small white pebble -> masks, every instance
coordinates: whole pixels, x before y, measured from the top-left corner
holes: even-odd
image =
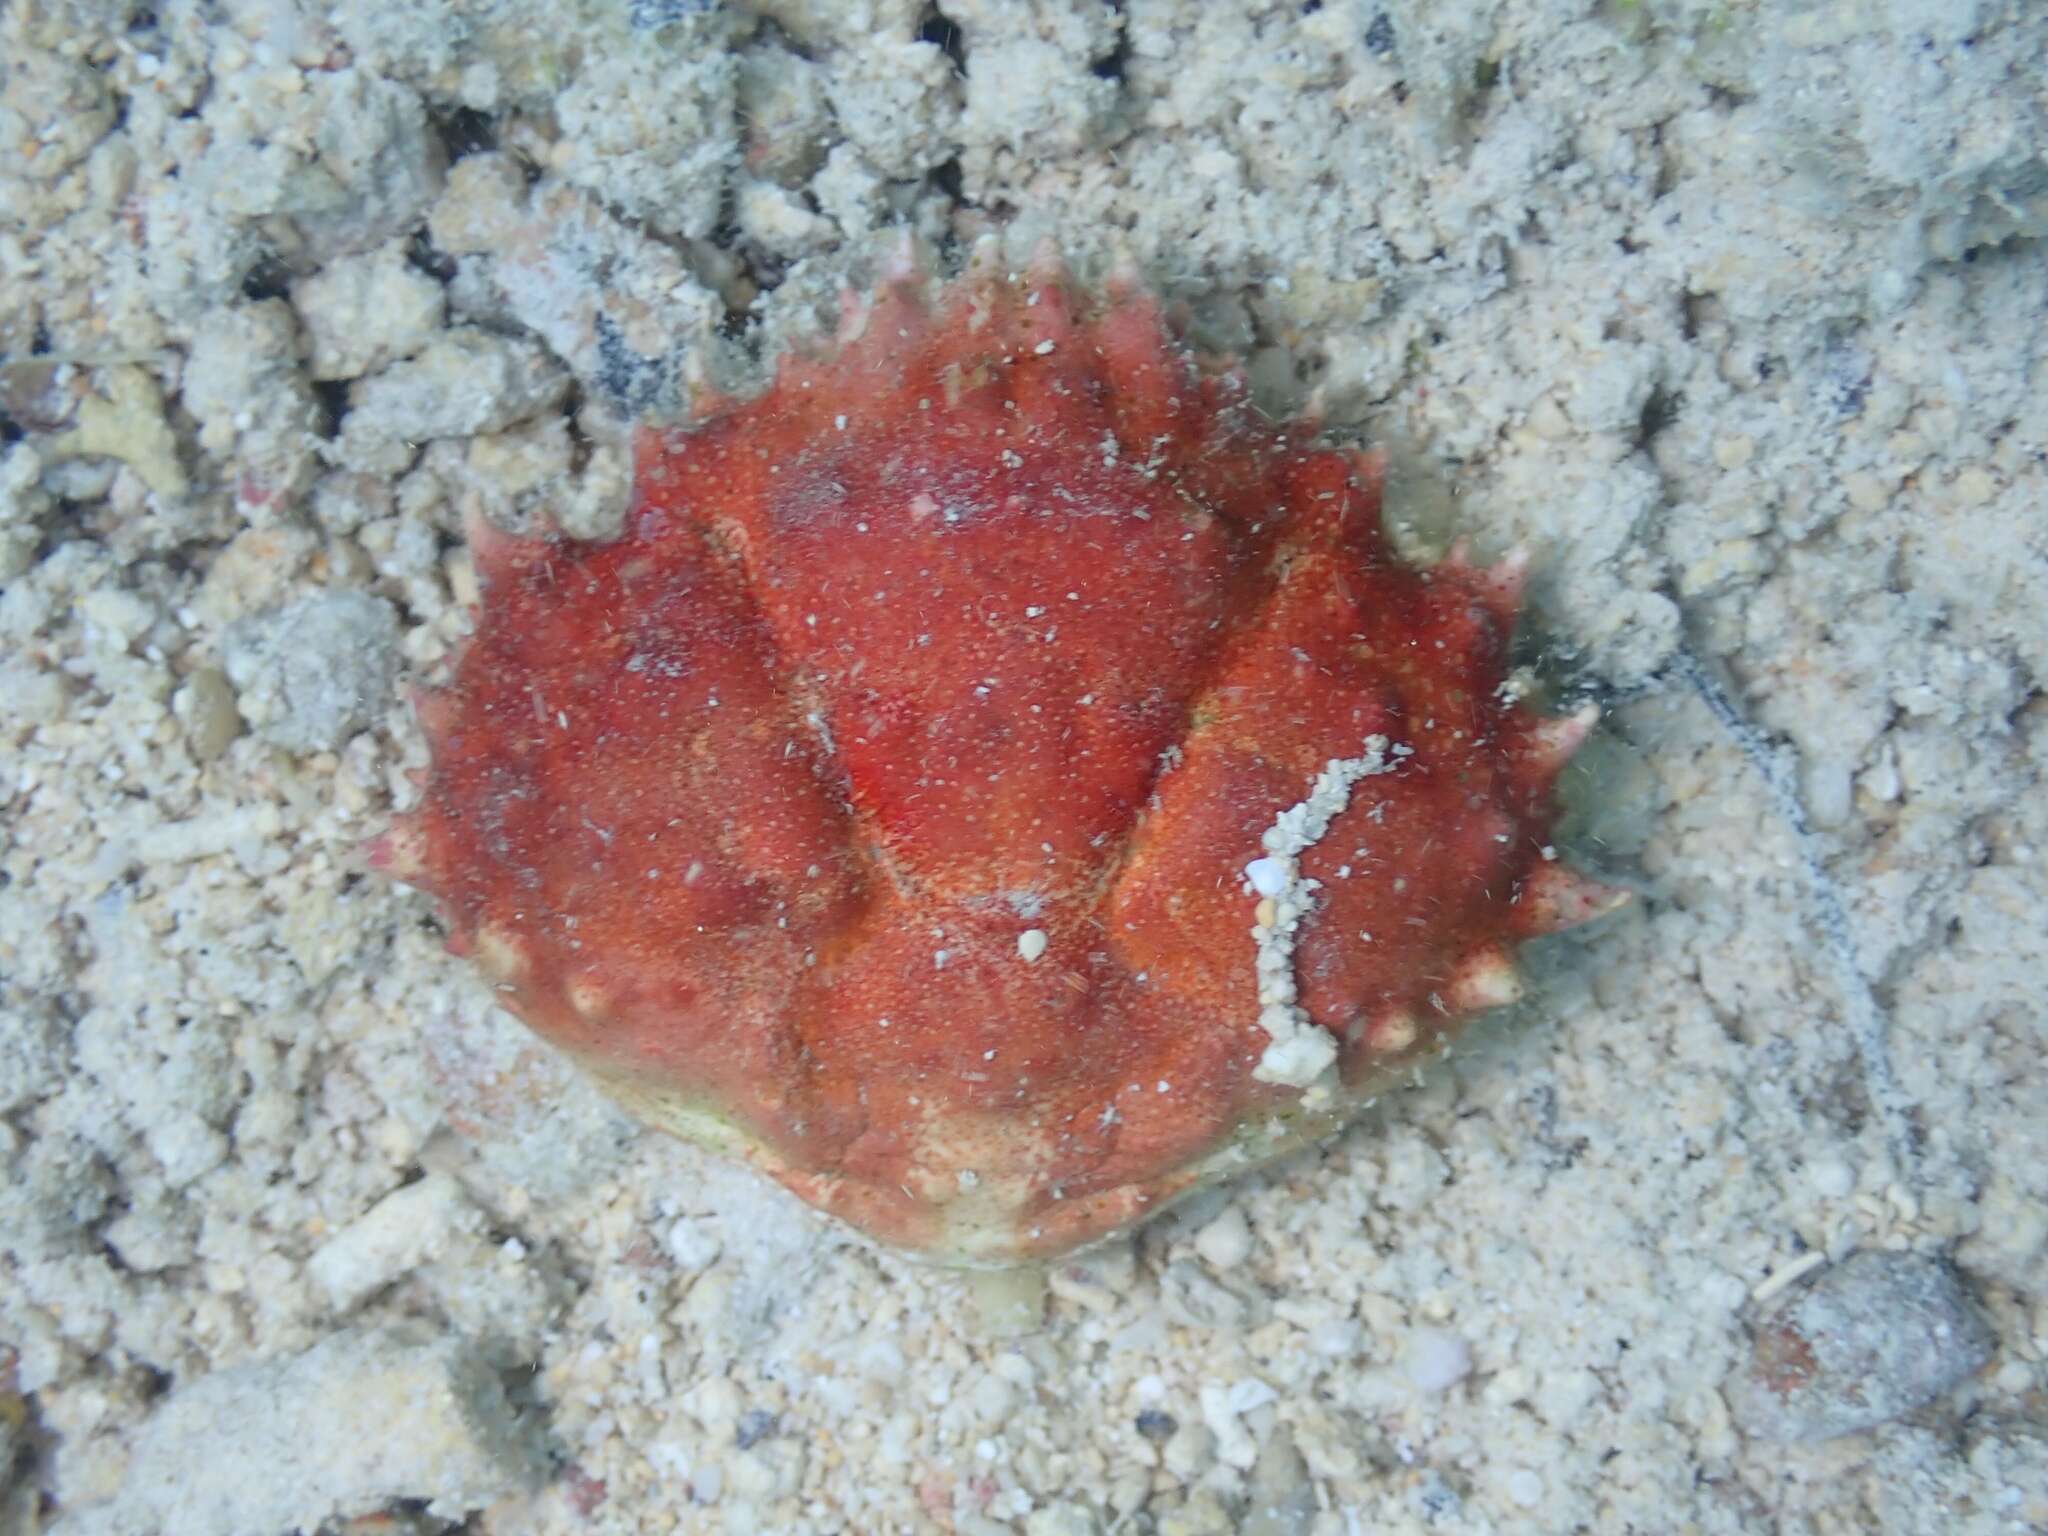
[[[1200,1258],[1218,1271],[1232,1269],[1244,1263],[1252,1252],[1252,1235],[1247,1221],[1240,1209],[1228,1207],[1199,1231],[1193,1241]]]
[[[1338,1318],[1317,1323],[1309,1332],[1309,1344],[1316,1353],[1327,1358],[1347,1358],[1360,1353],[1364,1342],[1363,1331],[1356,1319]]]
[[[1049,942],[1047,934],[1043,930],[1034,928],[1025,930],[1018,935],[1017,947],[1020,957],[1028,963],[1037,961],[1045,954]]]
[[[1521,1507],[1534,1508],[1543,1498],[1544,1485],[1538,1474],[1528,1468],[1519,1468],[1512,1472],[1507,1479],[1506,1490],[1510,1498]]]
[[[1405,1373],[1412,1384],[1423,1392],[1436,1393],[1446,1391],[1469,1374],[1472,1364],[1470,1348],[1461,1337],[1441,1329],[1419,1328],[1411,1334],[1406,1352]]]
[[[1842,1159],[1832,1156],[1822,1156],[1809,1163],[1806,1169],[1808,1180],[1815,1191],[1825,1198],[1840,1199],[1852,1193],[1856,1186],[1856,1172]]]
[[[1288,872],[1285,863],[1279,859],[1267,857],[1252,860],[1245,867],[1245,875],[1259,896],[1266,898],[1276,898],[1287,888]]]
[[[1274,1388],[1259,1378],[1242,1378],[1230,1384],[1225,1397],[1225,1405],[1232,1414],[1241,1415],[1277,1401],[1279,1395]]]
[[[987,1374],[978,1378],[970,1392],[970,1400],[977,1413],[984,1421],[1000,1423],[1005,1420],[1016,1410],[1017,1394],[1015,1387],[998,1375]]]

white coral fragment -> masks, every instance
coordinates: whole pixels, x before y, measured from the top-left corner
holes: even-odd
[[[1272,921],[1253,925],[1261,1025],[1272,1038],[1252,1076],[1258,1081],[1300,1088],[1312,1099],[1329,1095],[1337,1050],[1336,1039],[1316,1025],[1299,1003],[1293,956],[1300,922],[1312,911],[1319,882],[1301,875],[1299,857],[1318,842],[1335,818],[1347,807],[1353,785],[1362,779],[1392,771],[1402,755],[1382,735],[1366,738],[1360,756],[1329,760],[1305,799],[1281,812],[1262,838],[1265,855],[1245,866],[1246,880],[1262,899],[1273,903]]]

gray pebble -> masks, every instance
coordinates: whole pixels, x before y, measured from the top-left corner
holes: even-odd
[[[1822,1440],[1873,1427],[1912,1412],[1980,1369],[1992,1355],[1993,1336],[1950,1265],[1940,1259],[1868,1249],[1828,1268],[1754,1325],[1752,1357],[1733,1376],[1725,1393],[1735,1421],[1751,1436],[1781,1442]]]
[[[234,623],[223,636],[225,671],[237,690],[238,711],[260,737],[293,752],[333,750],[374,720],[388,702],[396,670],[399,624],[391,604],[357,589],[324,592]]]
[[[225,674],[216,667],[202,667],[193,672],[173,697],[173,713],[184,729],[187,745],[195,761],[203,765],[221,757],[241,731],[243,723],[237,710],[234,689]]]
[[[1304,1460],[1285,1431],[1277,1431],[1263,1446],[1251,1471],[1248,1503],[1239,1526],[1240,1536],[1307,1536],[1315,1520],[1317,1506],[1313,1483]]]
[[[343,1517],[372,1514],[399,1500],[418,1500],[440,1520],[453,1521],[539,1482],[547,1466],[538,1424],[519,1415],[483,1346],[409,1323],[334,1333],[302,1353],[246,1362],[177,1385],[128,1436],[127,1474],[110,1502],[70,1509],[52,1528],[52,1536],[237,1536],[320,1528]]]
[[[1161,1276],[1161,1295],[1168,1319],[1182,1326],[1244,1332],[1263,1325],[1271,1317],[1271,1302],[1254,1287],[1238,1288],[1211,1276],[1198,1265],[1182,1260],[1170,1263]]]

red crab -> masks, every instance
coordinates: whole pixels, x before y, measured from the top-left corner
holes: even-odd
[[[1591,723],[1529,713],[1506,680],[1521,564],[1404,564],[1380,530],[1380,461],[1317,445],[1315,428],[1258,416],[1237,374],[1198,368],[1132,283],[1094,302],[1043,266],[1020,278],[982,266],[939,293],[900,263],[821,356],[785,358],[770,390],[688,429],[644,429],[626,532],[605,544],[472,530],[484,601],[451,683],[418,704],[434,754],[422,801],[374,849],[380,865],[440,898],[457,952],[472,954],[516,1012],[653,1124],[747,1158],[805,1198],[891,1244],[954,1262],[997,1264],[1050,1256],[1139,1221],[1194,1186],[1323,1132],[1470,1015],[1514,997],[1516,940],[1586,920],[1622,898],[1567,871],[1547,844],[1554,778]]]

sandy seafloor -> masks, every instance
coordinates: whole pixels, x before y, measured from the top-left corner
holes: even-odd
[[[10,1532],[966,1533],[1995,1532],[2048,1530],[2048,1100],[2042,1086],[2048,638],[2048,10],[2019,1],[1123,0],[479,0],[458,4],[11,0],[0,6],[0,1501]],[[1393,520],[1421,546],[1453,526],[1539,552],[1534,619],[1551,676],[1609,712],[1575,846],[1642,893],[1631,910],[1541,953],[1533,998],[1327,1149],[1220,1191],[1053,1275],[1042,1329],[991,1330],[958,1280],[875,1251],[754,1177],[631,1126],[493,1005],[414,894],[365,875],[357,849],[408,796],[424,747],[399,689],[445,663],[475,589],[461,517],[603,531],[624,505],[627,422],[672,417],[819,329],[905,226],[945,260],[990,234],[1020,258],[1050,237],[1088,274],[1128,257],[1283,414],[1318,390],[1334,431],[1394,449]],[[1769,1309],[1821,1287],[1873,1337],[1779,1413],[1748,1409]],[[1884,1405],[1877,1426],[1805,1440],[1857,1393]],[[1888,1300],[1917,1273],[1941,1277],[1918,1310]]]

